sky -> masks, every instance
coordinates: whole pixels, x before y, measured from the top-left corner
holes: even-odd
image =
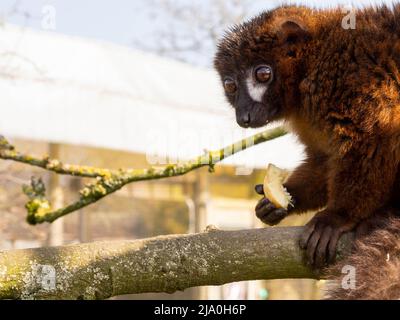
[[[143,44],[147,50],[160,40],[157,36],[161,30],[168,28],[176,28],[184,31],[185,26],[174,23],[174,16],[163,11],[152,1],[144,0],[10,0],[0,0],[0,17],[4,21],[37,29],[45,29],[52,32],[58,32],[70,35],[97,39],[127,46],[137,46],[137,42],[140,42],[143,50]],[[287,1],[277,0],[253,0],[254,5],[249,15],[255,14],[263,10],[272,8],[282,3],[297,3],[306,4],[318,7],[341,5],[349,4],[349,1],[335,0],[324,1],[320,0]],[[207,65],[211,60],[212,50],[207,50],[205,53],[201,52],[197,54],[193,53],[187,60],[194,64]],[[211,0],[176,0],[176,3],[199,6],[205,9]],[[392,3],[392,1],[359,0],[350,2],[357,5],[363,5],[374,4],[383,2]]]

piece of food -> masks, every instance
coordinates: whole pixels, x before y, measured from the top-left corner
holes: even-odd
[[[277,167],[270,163],[267,168],[266,174],[263,185],[265,197],[271,201],[277,208],[282,208],[287,209],[292,202],[292,198],[283,185],[289,175],[288,171],[281,169]]]

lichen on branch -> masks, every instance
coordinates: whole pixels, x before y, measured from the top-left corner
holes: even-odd
[[[298,243],[303,227],[276,227],[272,228],[232,231],[223,231],[209,227],[207,232],[197,234],[161,236],[147,239],[89,243],[64,246],[17,250],[0,251],[0,299],[104,299],[118,295],[151,292],[165,292],[169,293],[195,286],[210,285],[221,285],[225,283],[250,280],[296,278],[323,278],[324,274],[316,274],[305,262],[304,252],[300,248]],[[349,253],[352,241],[351,235],[347,234],[339,242],[339,258]]]
[[[5,138],[0,139],[0,158],[6,160],[12,160],[39,167],[46,170],[60,174],[91,178],[95,178],[97,180],[86,185],[80,192],[80,196],[78,200],[62,208],[53,209],[42,192],[35,192],[37,188],[42,187],[43,183],[38,183],[39,180],[33,179],[30,187],[24,186],[24,192],[28,195],[29,200],[26,206],[28,212],[27,220],[30,224],[34,224],[46,222],[52,222],[61,217],[96,202],[106,196],[117,191],[127,184],[138,181],[161,179],[170,177],[183,175],[191,171],[208,165],[210,171],[213,171],[214,165],[232,155],[258,144],[277,138],[286,134],[286,130],[282,127],[277,127],[251,136],[221,149],[212,151],[207,151],[202,155],[190,160],[174,164],[170,164],[163,167],[152,167],[148,169],[125,169],[113,170],[84,166],[64,164],[57,159],[51,159],[47,156],[40,158],[18,152]]]

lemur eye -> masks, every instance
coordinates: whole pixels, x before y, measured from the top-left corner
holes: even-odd
[[[254,74],[255,79],[259,82],[262,83],[268,82],[270,80],[272,75],[272,71],[271,67],[267,66],[260,66],[255,69]]]
[[[237,91],[237,87],[236,83],[233,79],[229,78],[226,78],[224,81],[224,88],[225,90],[228,94],[232,94],[236,92]]]

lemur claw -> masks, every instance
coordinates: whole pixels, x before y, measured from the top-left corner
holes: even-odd
[[[306,255],[308,263],[315,268],[319,269],[325,267],[325,266],[334,262],[336,257],[337,245],[341,235],[346,232],[354,228],[356,224],[334,214],[323,211],[318,213],[306,224],[305,229],[300,238],[300,247],[306,250]]]

